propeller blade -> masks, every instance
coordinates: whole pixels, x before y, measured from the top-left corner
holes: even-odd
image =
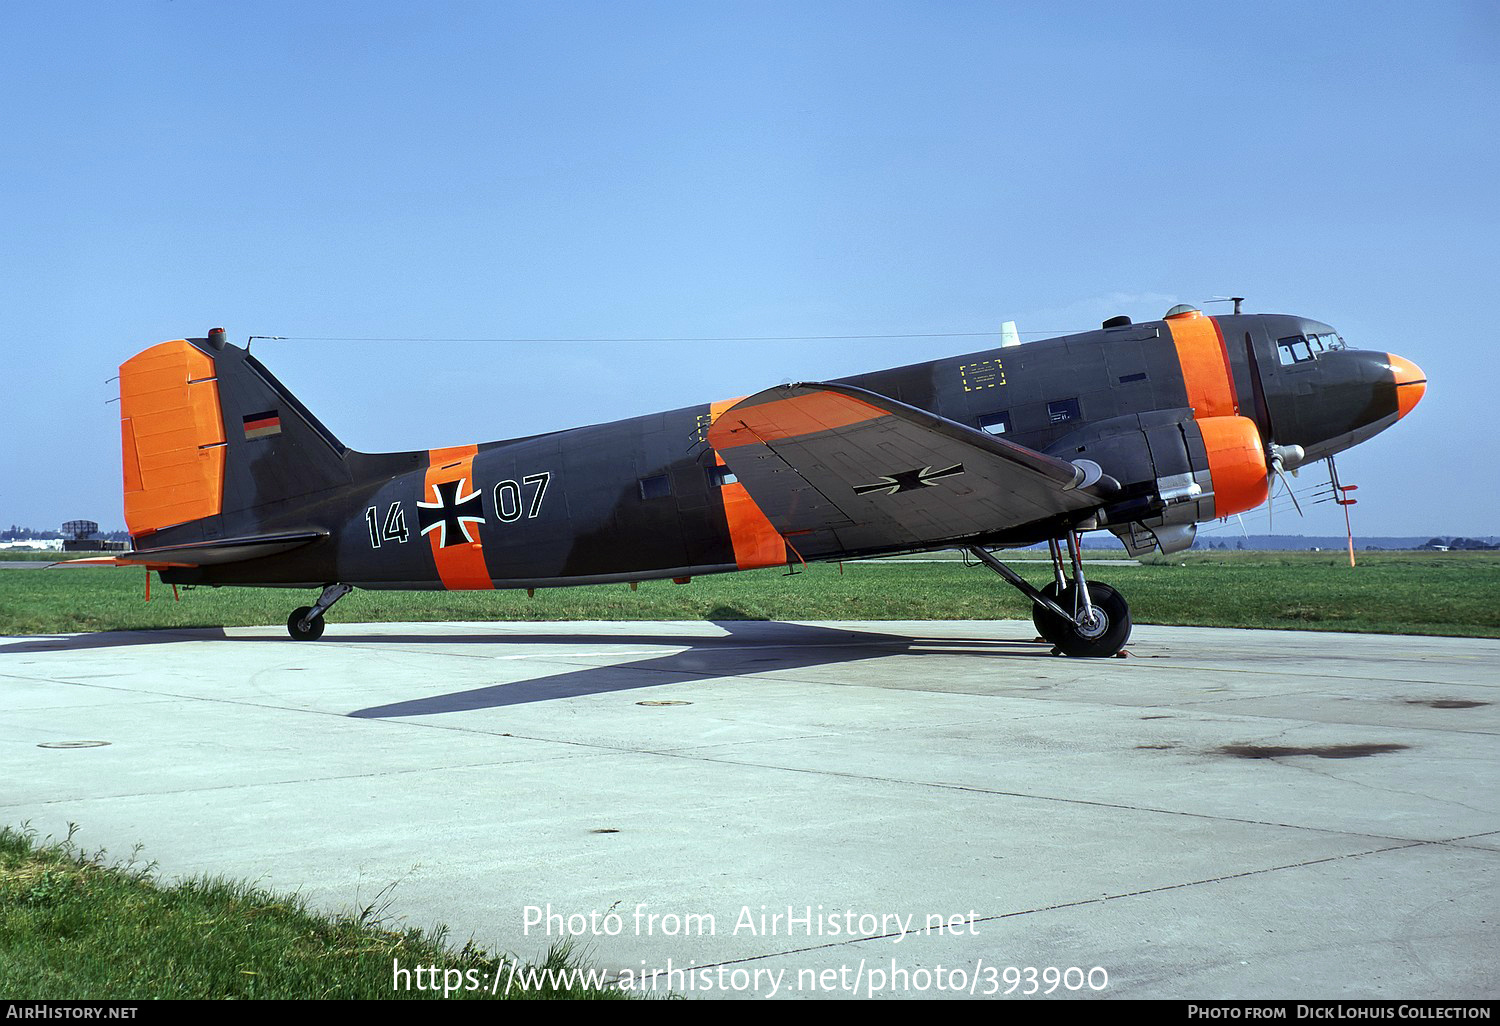
[[[1279,461],[1276,463],[1276,474],[1281,480],[1286,490],[1287,495],[1291,498],[1294,506],[1299,515],[1305,517],[1290,482],[1286,481],[1286,476],[1282,470]]]
[[[1268,460],[1267,479],[1267,498],[1268,524],[1267,529],[1268,533],[1274,535],[1274,499],[1275,475],[1273,466]]]
[[[1273,479],[1281,481],[1299,516],[1305,517],[1291,484],[1286,477],[1285,467],[1289,462],[1295,475],[1295,468],[1301,465],[1305,457],[1304,450],[1300,445],[1282,446],[1272,443],[1267,448],[1268,498],[1273,497],[1271,485]]]

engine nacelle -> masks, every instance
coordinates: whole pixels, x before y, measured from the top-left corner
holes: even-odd
[[[1211,517],[1222,518],[1254,509],[1267,500],[1269,486],[1265,447],[1256,424],[1248,418],[1236,416],[1202,418],[1194,422],[1198,428],[1206,451],[1213,502]]]
[[[1088,458],[1123,485],[1121,498],[1103,511],[1101,518],[1134,555],[1160,548],[1165,553],[1190,547],[1199,522],[1230,516],[1255,508],[1267,499],[1268,487],[1265,447],[1255,422],[1240,416],[1195,418],[1189,408],[1114,418],[1090,426],[1057,442],[1047,452],[1068,460]]]

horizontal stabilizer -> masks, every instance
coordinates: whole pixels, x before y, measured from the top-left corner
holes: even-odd
[[[71,565],[145,566],[207,566],[246,561],[287,552],[326,537],[326,531],[306,531],[210,540],[180,545],[135,550],[118,556],[71,561]]]

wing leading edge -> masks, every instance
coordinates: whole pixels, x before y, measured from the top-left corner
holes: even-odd
[[[773,387],[744,399],[723,411],[710,428],[708,440],[777,530],[800,552],[810,555],[931,545],[1003,531],[1102,505],[1119,486],[1110,477],[1009,442],[864,389],[841,384],[803,383]]]

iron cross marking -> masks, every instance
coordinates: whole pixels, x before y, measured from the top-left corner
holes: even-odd
[[[932,487],[935,481],[965,473],[963,464],[957,464],[940,470],[934,470],[931,466],[911,470],[883,477],[876,483],[853,487],[854,493],[860,495],[877,492],[893,495],[926,487]]]
[[[474,541],[469,532],[468,523],[484,523],[482,496],[476,491],[459,498],[467,479],[432,484],[436,502],[417,502],[420,533],[425,536],[434,529],[439,530],[439,547],[445,547]]]

